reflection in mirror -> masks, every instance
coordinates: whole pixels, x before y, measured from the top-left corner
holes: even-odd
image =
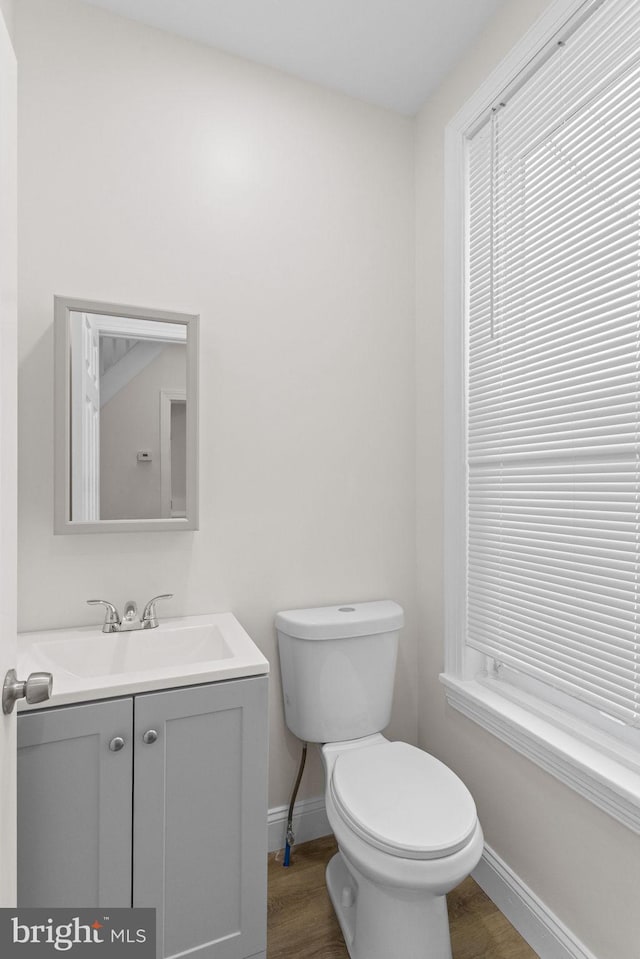
[[[68,474],[64,484],[64,517],[56,516],[56,532],[81,532],[108,529],[112,530],[182,528],[196,528],[194,495],[195,473],[195,439],[196,403],[194,361],[197,326],[195,317],[146,311],[117,307],[56,298],[57,379],[63,381],[57,390],[58,407],[64,406],[63,421],[67,452]],[[62,442],[59,429],[56,443]]]
[[[178,419],[172,409],[179,403],[186,409],[186,326],[179,324],[163,323],[153,324],[145,320],[113,318],[97,314],[71,311],[69,315],[71,334],[71,521],[80,521],[165,518],[185,515],[186,443],[186,415]],[[172,424],[177,434],[172,445]]]

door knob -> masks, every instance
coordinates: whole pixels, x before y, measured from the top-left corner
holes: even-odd
[[[142,739],[145,744],[152,744],[156,742],[158,738],[158,732],[154,729],[150,729],[144,733]]]
[[[15,670],[10,668],[5,677],[2,694],[2,709],[4,714],[9,714],[13,711],[15,703],[18,699],[23,698],[30,704],[34,704],[48,700],[51,696],[53,681],[53,675],[48,672],[35,672],[30,674],[26,681],[19,681]]]
[[[124,748],[125,744],[124,738],[120,736],[115,736],[109,743],[109,749],[114,752],[119,751]]]

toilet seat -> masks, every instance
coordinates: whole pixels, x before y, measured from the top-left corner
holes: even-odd
[[[336,809],[349,827],[367,843],[393,856],[421,860],[442,858],[461,850],[472,838],[478,822],[474,799],[459,778],[447,767],[433,756],[406,743],[385,741],[381,743],[342,751],[335,760],[330,781],[330,790]]]

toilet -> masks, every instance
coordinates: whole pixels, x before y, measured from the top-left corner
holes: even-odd
[[[325,774],[326,813],[340,849],[327,866],[327,886],[351,959],[452,959],[445,895],[475,869],[483,851],[483,835],[471,794],[459,778],[438,759],[409,744],[387,740],[382,734],[390,719],[399,633],[404,623],[403,609],[392,600],[283,611],[276,618],[286,724],[299,739],[320,744]]]

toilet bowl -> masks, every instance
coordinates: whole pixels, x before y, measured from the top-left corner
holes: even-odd
[[[445,895],[472,872],[482,855],[483,836],[472,797],[460,779],[434,757],[406,743],[391,742],[378,734],[362,740],[323,745],[321,751],[326,777],[325,802],[328,819],[340,849],[327,867],[327,886],[351,959],[451,959],[450,937]]]
[[[387,740],[380,731],[388,725],[399,631],[404,622],[402,608],[392,601],[288,611],[276,617],[287,726],[301,739],[320,744],[325,774],[325,801],[327,816],[339,848],[327,868],[327,886],[351,959],[452,959],[445,895],[473,871],[483,852],[483,835],[472,796],[459,778],[439,760],[413,745]]]

